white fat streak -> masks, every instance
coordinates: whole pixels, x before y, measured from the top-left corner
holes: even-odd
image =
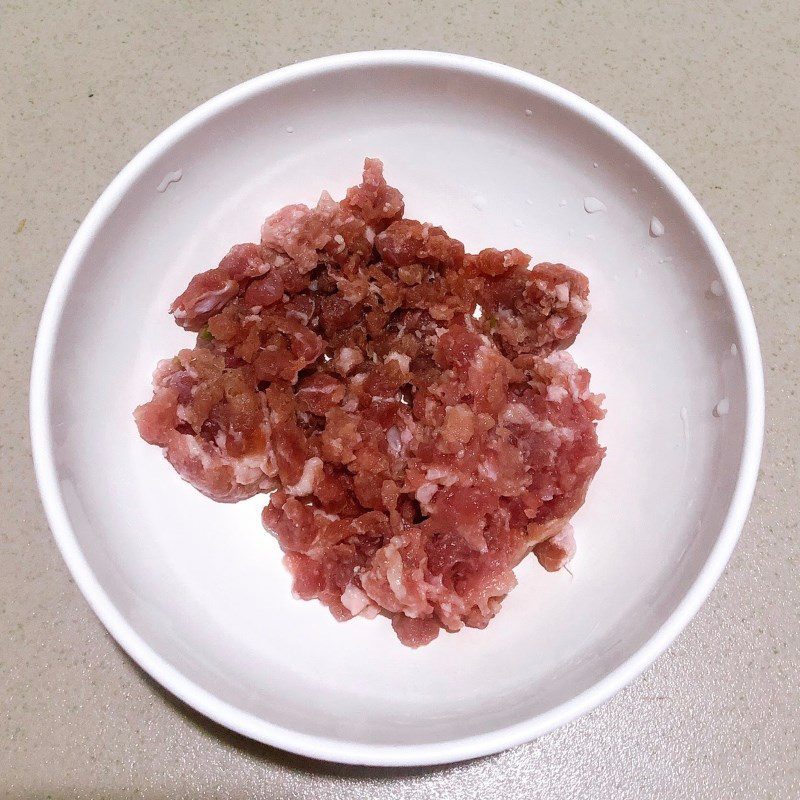
[[[521,425],[531,425],[538,421],[535,415],[523,403],[510,403],[503,411],[500,417],[502,422]]]
[[[498,476],[497,466],[492,462],[488,460],[484,460],[479,464],[478,471],[487,478],[492,481],[496,480]]]
[[[302,474],[297,483],[292,486],[286,487],[285,490],[288,494],[295,496],[305,496],[309,494],[313,491],[315,481],[318,475],[322,472],[323,464],[322,460],[318,457],[312,457],[305,462]]]
[[[247,485],[254,483],[262,478],[266,473],[262,465],[263,461],[263,456],[249,456],[237,459],[229,459],[230,465],[233,469],[235,481],[240,484]]]
[[[367,595],[359,588],[350,582],[341,596],[341,602],[354,616],[358,615],[370,605],[370,601]]]
[[[578,314],[588,314],[590,308],[590,304],[588,300],[584,300],[577,294],[573,294],[570,299],[570,307],[571,305]]]
[[[402,442],[400,433],[397,427],[393,426],[387,431],[387,441],[389,450],[395,457],[399,456],[402,450]]]
[[[193,308],[196,313],[203,314],[210,312],[217,306],[221,299],[231,292],[235,286],[234,280],[227,280],[223,287],[217,290],[208,292],[204,294],[193,304]],[[178,309],[174,315],[178,317]],[[183,316],[186,316],[184,311]]]
[[[586,400],[590,395],[588,388],[580,389],[577,382],[577,378],[579,370],[571,356],[566,351],[555,351],[545,358],[546,362],[557,367],[562,374],[567,380],[570,392],[573,398],[577,400]]]
[[[445,470],[436,468],[431,468],[426,471],[426,477],[427,481],[435,482],[443,486],[451,486],[458,482],[459,476],[455,473],[449,470]]]
[[[346,374],[355,366],[363,361],[363,355],[359,349],[355,348],[343,347],[339,352],[336,359],[336,363],[339,370]]]
[[[384,363],[387,364],[391,361],[396,361],[403,372],[409,372],[410,356],[393,351],[384,358]]]
[[[422,484],[416,491],[415,496],[422,506],[424,511],[428,508],[429,504],[439,488],[437,484],[429,482]]]
[[[566,388],[561,386],[549,385],[547,391],[547,400],[553,402],[559,402],[565,399],[569,394]]]
[[[386,552],[387,564],[386,575],[390,588],[397,598],[402,602],[408,594],[403,583],[403,569],[402,558],[398,550],[398,546],[394,537],[385,548]]]

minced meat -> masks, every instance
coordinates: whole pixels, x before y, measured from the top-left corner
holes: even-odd
[[[565,349],[574,341],[589,310],[587,277],[563,264],[532,264],[522,251],[486,249],[472,256],[440,227],[403,218],[403,196],[384,181],[381,161],[366,159],[362,182],[337,203],[325,192],[315,208],[292,204],[266,219],[259,243],[235,245],[217,267],[194,277],[170,309],[178,325],[197,334],[196,345],[157,365],[153,398],[134,412],[142,438],[160,447],[180,475],[213,500],[229,502],[271,492],[262,522],[279,540],[299,598],[321,600],[336,618],[388,616],[400,641],[413,647],[429,643],[443,630],[486,626],[516,582],[513,569],[530,550],[547,571],[559,570],[575,553],[571,520],[605,454],[595,435],[603,397],[589,391],[589,371],[578,367]]]

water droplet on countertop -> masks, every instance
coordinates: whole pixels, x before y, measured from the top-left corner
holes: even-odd
[[[594,234],[590,233],[586,234],[586,239],[591,241],[595,241],[596,238]]]
[[[595,197],[588,196],[584,198],[584,208],[586,212],[591,214],[607,210],[606,207],[602,201]]]
[[[515,217],[514,221],[514,225],[519,228],[523,227],[523,223],[521,219]]]
[[[530,198],[526,198],[526,203],[529,205],[533,205],[533,200]]]
[[[599,166],[598,162],[594,161],[593,163],[593,167],[596,168],[600,167]]]
[[[525,109],[525,116],[527,117],[531,117],[533,112],[532,111],[531,109]]]
[[[176,170],[166,174],[162,180],[156,188],[157,192],[164,193],[170,184],[180,181],[182,177],[182,170]]]
[[[649,232],[650,236],[655,237],[660,237],[665,233],[665,229],[663,223],[655,216],[650,219]]]
[[[294,127],[290,125],[287,125],[285,129],[287,133],[291,133],[290,134],[294,132]]]
[[[634,194],[638,194],[638,190],[636,187],[632,187],[631,190],[632,193]]]
[[[482,211],[487,208],[488,202],[485,196],[478,194],[472,197],[472,204],[477,210]]]
[[[709,290],[714,296],[721,297],[723,294],[723,289],[722,285],[718,280],[714,280],[710,285]]]
[[[659,263],[663,264],[664,263],[668,263],[673,261],[672,257],[667,256],[669,257],[664,257],[659,259]]]
[[[729,413],[730,409],[730,402],[728,398],[723,398],[715,405],[713,412],[714,416],[719,417],[725,416]]]
[[[561,199],[560,201],[559,199],[558,205],[561,207],[563,207],[567,205],[567,200],[565,199]]]
[[[738,356],[738,348],[736,344],[732,343],[730,347],[730,352],[731,356],[735,357]]]

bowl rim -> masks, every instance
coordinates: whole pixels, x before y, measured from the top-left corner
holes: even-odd
[[[49,526],[73,578],[96,615],[127,654],[155,680],[188,705],[220,724],[250,738],[300,755],[333,762],[375,766],[417,766],[447,763],[488,755],[534,739],[573,720],[600,705],[633,680],[665,650],[699,610],[726,566],[745,522],[756,484],[763,440],[765,406],[763,369],[754,319],[740,278],[731,257],[711,221],[687,187],[659,156],[623,124],[578,95],[520,69],[464,55],[422,50],[382,50],[331,55],[283,67],[245,81],[219,94],[195,108],[158,135],[123,168],[95,202],[68,247],[56,273],[43,310],[35,344],[30,383],[30,431],[36,478]],[[308,735],[267,721],[222,701],[192,681],[146,644],[116,608],[93,573],[77,541],[62,498],[50,435],[51,366],[55,341],[67,294],[93,239],[134,182],[171,145],[214,116],[251,97],[299,79],[330,72],[384,66],[431,67],[461,71],[479,77],[497,79],[559,103],[583,117],[634,153],[656,174],[681,205],[711,253],[732,306],[745,374],[746,402],[745,431],[736,484],[723,525],[704,565],[678,606],[642,646],[623,663],[577,696],[523,722],[474,736],[428,744],[379,745]]]

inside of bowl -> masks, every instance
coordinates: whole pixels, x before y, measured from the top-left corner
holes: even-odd
[[[537,717],[588,690],[636,652],[670,616],[706,562],[730,503],[741,457],[746,399],[741,354],[724,275],[719,275],[709,247],[675,196],[643,161],[600,125],[542,93],[490,77],[438,66],[392,66],[333,70],[253,93],[193,128],[145,165],[87,248],[58,323],[50,377],[50,430],[62,496],[78,545],[110,601],[149,647],[193,684],[254,718],[305,734],[367,745],[429,744],[488,733]],[[260,523],[261,497],[233,506],[215,505],[180,480],[157,450],[138,439],[131,413],[147,397],[154,364],[192,341],[166,314],[170,302],[194,273],[215,266],[231,244],[256,239],[264,216],[287,202],[313,202],[323,188],[337,195],[357,180],[366,155],[383,159],[387,178],[405,194],[408,215],[440,224],[470,248],[521,247],[537,261],[560,261],[583,270],[590,278],[593,309],[572,354],[593,373],[593,389],[605,393],[607,414],[598,432],[609,453],[575,522],[579,550],[570,573],[547,574],[534,562],[521,564],[518,585],[488,629],[445,635],[418,652],[401,647],[385,619],[337,624],[322,606],[293,599],[279,548]],[[183,173],[165,192],[156,191],[166,173]],[[584,200],[600,199],[606,210],[587,214]],[[663,225],[663,235],[650,235],[653,216]]]

